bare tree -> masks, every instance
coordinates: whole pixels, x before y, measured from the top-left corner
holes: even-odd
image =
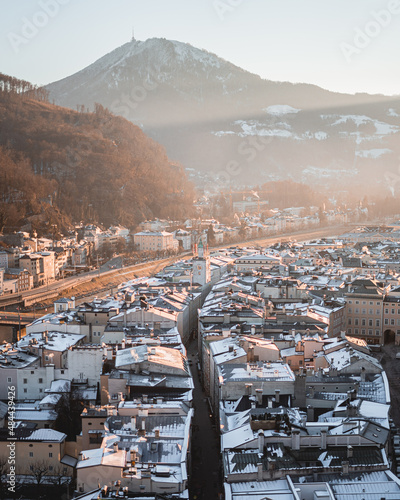
[[[57,486],[61,488],[62,487],[68,486],[72,481],[72,476],[70,476],[64,473],[64,467],[61,465],[57,465],[48,473],[52,474],[48,476],[48,480],[52,485]]]
[[[33,476],[34,480],[38,487],[41,485],[45,477],[48,475],[49,471],[49,464],[47,461],[43,460],[39,460],[34,462],[34,463],[30,465],[30,475]]]

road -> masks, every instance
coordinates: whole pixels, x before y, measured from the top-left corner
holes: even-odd
[[[210,412],[206,396],[202,388],[197,368],[197,340],[193,340],[187,348],[188,359],[192,360],[192,373],[194,384],[193,400],[194,410],[192,441],[191,452],[192,450],[192,472],[190,480],[190,500],[219,500],[222,486],[220,467],[220,455],[219,434],[213,425],[213,421],[210,417]]]

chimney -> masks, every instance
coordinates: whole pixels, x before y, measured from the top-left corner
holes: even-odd
[[[308,394],[310,398],[314,398],[315,392],[315,388],[314,386],[310,386],[308,390]]]
[[[131,449],[130,452],[130,459],[132,467],[135,465],[136,459],[136,455],[135,451]]]
[[[113,452],[116,453],[118,452],[118,442],[114,442],[113,445]]]
[[[264,450],[264,441],[265,443],[264,433],[262,429],[261,428],[258,432],[258,450],[260,454],[263,454]]]
[[[258,388],[255,392],[256,392],[258,406],[259,405],[261,406],[262,404],[263,390]]]
[[[147,404],[148,402],[148,396],[147,394],[143,394],[142,396],[142,400],[144,404]]]
[[[357,408],[354,404],[352,405],[348,405],[347,409],[347,413],[349,417],[354,417],[358,416],[359,412],[358,411],[358,406]]]
[[[361,377],[361,381],[364,382],[366,381],[366,372],[365,367],[362,367],[361,370],[361,374],[360,372]]]
[[[324,428],[322,431],[321,429],[321,448],[322,450],[326,450],[327,446],[327,432]]]
[[[158,439],[160,438],[160,431],[159,429],[155,429],[155,438]]]
[[[280,391],[279,389],[275,389],[275,401],[278,405],[280,402]]]
[[[352,458],[353,456],[353,447],[350,445],[348,445],[347,448],[347,458]]]
[[[122,339],[122,344],[121,342],[122,346],[122,349],[125,349],[126,345],[126,340],[124,339],[126,338]]]
[[[247,384],[245,385],[246,391],[246,395],[250,396],[252,393],[252,388],[253,384],[249,383],[251,384]]]
[[[342,473],[344,474],[348,474],[349,472],[349,462],[347,461],[342,461]]]
[[[253,363],[254,361],[254,346],[250,345],[248,348],[247,355],[247,362],[249,363]]]
[[[136,418],[137,417],[133,416],[131,418],[131,429],[132,431],[136,430]]]
[[[256,329],[255,325],[251,325],[251,335],[255,335],[256,331]]]
[[[298,430],[293,429],[292,431],[291,442],[292,440],[291,446],[292,450],[300,450],[300,431]]]
[[[314,407],[310,405],[308,405],[307,408],[307,421],[312,422],[314,421]]]
[[[263,465],[262,463],[258,463],[257,466],[257,481],[263,481]]]

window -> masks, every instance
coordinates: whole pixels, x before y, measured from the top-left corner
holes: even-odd
[[[364,307],[362,310],[362,314],[366,315],[364,314],[366,314],[366,310]]]
[[[395,320],[393,319],[391,319],[390,324],[393,325],[395,324]]]
[[[362,329],[361,332],[362,335],[365,335],[366,331],[365,329]]]
[[[359,324],[359,319],[357,318],[355,318],[354,323],[357,327]]]
[[[358,314],[359,312],[359,308],[355,308],[355,313]]]
[[[43,379],[41,378],[39,378],[38,382],[41,383],[43,383]]]
[[[389,311],[386,307],[385,309],[385,314],[388,314],[389,312]]]
[[[356,302],[354,303],[358,305],[359,303],[359,301],[354,301]]]
[[[369,314],[372,315],[373,313],[373,309],[369,309]]]
[[[362,322],[362,326],[365,326],[366,325],[366,321],[363,317]]]
[[[29,457],[33,457],[34,456],[33,452],[29,452]]]
[[[39,391],[39,393],[43,393],[43,389],[40,388]]]
[[[376,331],[376,336],[379,336],[380,334],[380,332],[378,331]]]
[[[366,301],[362,301],[362,305],[366,305]]]
[[[352,321],[350,317],[348,320],[348,325],[351,325],[352,323]]]
[[[348,313],[352,313],[352,308],[349,307],[348,309]]]
[[[25,377],[23,380],[24,385],[25,384],[27,384],[27,380]]]
[[[368,321],[368,326],[372,326],[371,327],[373,326],[373,321],[374,320],[370,319]]]
[[[373,305],[373,302],[371,301],[370,300],[369,305]]]
[[[389,320],[387,318],[384,320],[384,324],[387,325],[389,324]]]
[[[53,466],[50,465],[49,467],[49,471],[52,471],[53,470]]]
[[[27,393],[27,388],[24,388],[23,391],[25,393]]]
[[[357,328],[355,328],[354,332],[355,334],[359,334],[359,329]]]
[[[379,327],[380,325],[380,321],[378,318],[376,321],[376,327]]]
[[[49,458],[52,458],[53,456],[52,452],[49,453]]]
[[[11,377],[7,377],[7,382],[10,383],[12,382],[12,378]]]

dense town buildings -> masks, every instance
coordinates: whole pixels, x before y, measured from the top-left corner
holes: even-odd
[[[391,399],[388,377],[373,350],[386,343],[400,344],[400,276],[396,267],[400,250],[396,238],[376,242],[370,227],[368,241],[353,243],[360,230],[335,238],[305,242],[280,242],[266,249],[251,247],[235,247],[212,251],[200,240],[190,260],[177,261],[150,278],[139,278],[121,284],[112,297],[98,298],[77,304],[74,299],[58,299],[53,311],[26,326],[26,335],[13,345],[6,343],[0,348],[0,371],[7,384],[0,388],[0,399],[7,402],[7,386],[15,387],[15,416],[18,422],[18,446],[22,457],[17,473],[21,479],[34,474],[35,458],[48,462],[45,477],[62,476],[68,481],[75,477],[77,494],[85,498],[144,495],[150,498],[188,498],[193,465],[193,420],[196,410],[194,392],[199,382],[219,434],[221,473],[226,498],[238,499],[244,494],[258,497],[343,499],[341,491],[354,491],[357,495],[375,488],[376,498],[386,498],[390,489],[395,499],[400,490],[390,423]],[[83,402],[79,419],[82,430],[68,436],[57,428],[61,403],[72,396]],[[8,419],[4,418],[0,454],[6,452]],[[187,347],[197,345],[197,358],[187,356]]]

